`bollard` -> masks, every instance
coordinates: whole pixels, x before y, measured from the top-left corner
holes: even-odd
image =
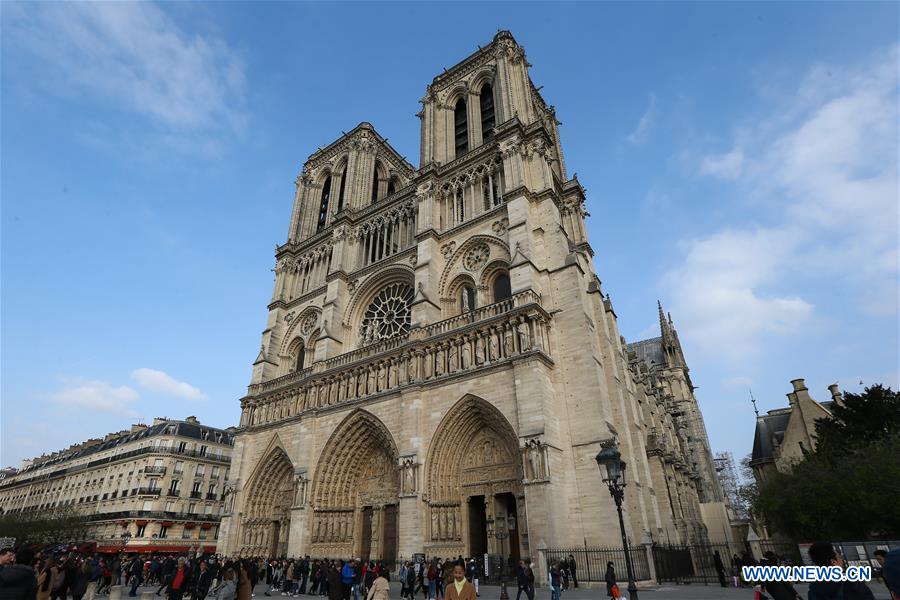
[[[109,587],[109,600],[122,600],[122,596],[123,596],[122,592],[123,588],[121,585],[117,585]]]
[[[141,594],[141,600],[155,600],[155,595],[154,591],[143,591]]]

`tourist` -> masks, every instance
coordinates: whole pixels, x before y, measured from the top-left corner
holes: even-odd
[[[414,593],[416,582],[416,571],[413,564],[407,561],[406,566],[407,566],[405,583],[406,597],[412,600],[414,600]]]
[[[574,555],[570,554],[568,558],[568,565],[572,580],[574,588],[578,588],[578,583],[576,569],[576,564],[575,560]]]
[[[253,585],[252,584],[251,569],[247,560],[240,560],[237,566],[237,600],[250,600],[252,596]]]
[[[611,598],[618,598],[619,596],[615,570],[613,561],[608,561],[605,578],[607,592],[607,596]]]
[[[468,563],[466,570],[466,575],[468,580],[472,583],[474,587],[476,592],[476,596],[480,596],[479,584],[478,569],[478,565],[475,559],[473,557]]]
[[[468,581],[465,576],[465,571],[463,567],[459,565],[454,565],[453,570],[453,581],[447,591],[447,600],[474,600],[476,597],[476,592],[473,584]]]
[[[127,582],[131,587],[128,595],[131,597],[136,597],[138,588],[141,582],[142,574],[142,563],[138,555],[134,555],[126,568],[127,578]]]
[[[11,565],[15,563],[15,551],[13,547],[7,547],[0,550],[0,568]]]
[[[534,600],[534,576],[533,571],[526,561],[520,560],[516,575],[517,578],[518,592],[515,600],[520,600],[521,595],[524,590],[527,600]]]
[[[235,575],[232,567],[224,570],[221,583],[215,588],[215,600],[234,600],[237,592],[237,587],[234,580]]]
[[[372,582],[368,589],[366,600],[388,600],[389,596],[389,577],[386,571],[379,574]]]
[[[882,565],[882,577],[884,582],[891,594],[892,600],[900,600],[900,548],[896,548],[884,554]]]
[[[80,565],[78,565],[70,586],[70,590],[72,594],[73,600],[82,600],[83,596],[86,594],[92,574],[92,569],[90,564],[87,560],[83,560]]]
[[[871,590],[862,582],[836,581],[817,581],[809,584],[808,593],[808,600],[874,600],[874,596]],[[808,553],[814,565],[822,567],[833,566],[846,567],[843,557],[836,552],[832,544],[828,542],[816,542],[809,547]]]
[[[51,592],[51,586],[53,577],[56,567],[56,562],[54,558],[50,556],[44,563],[37,576],[37,591],[36,596],[37,600],[49,600]]]
[[[182,600],[183,595],[187,592],[191,591],[191,573],[186,565],[186,561],[184,557],[179,557],[177,566],[173,574],[171,575],[167,585],[166,593],[169,600]]]
[[[298,594],[303,595],[307,594],[307,587],[310,570],[310,565],[309,556],[307,555],[301,560],[300,565],[300,573],[301,581],[299,589],[297,591]]]
[[[562,579],[559,561],[554,561],[551,566],[548,576],[548,580],[551,591],[551,600],[560,600]]]
[[[728,587],[726,582],[725,571],[724,565],[720,554],[718,550],[716,550],[713,557],[714,561],[714,565],[720,584],[722,588]]]
[[[206,561],[201,560],[199,563],[199,571],[195,575],[195,582],[193,588],[193,596],[194,600],[203,600],[208,595],[212,582],[212,577]]]
[[[731,565],[732,563],[732,573],[733,585],[736,589],[742,587],[741,574],[741,561],[737,554],[735,553],[732,558]]]
[[[800,596],[791,583],[780,581],[767,581],[762,583],[763,590],[774,600],[797,600]],[[770,566],[778,566],[779,562],[777,557],[774,552],[770,550],[764,553],[764,564]]]
[[[10,562],[8,549],[3,552],[5,562],[0,570],[0,600],[35,600],[36,596],[37,582],[32,566],[34,555],[32,551],[27,548],[21,548],[14,554],[15,564]]]
[[[329,600],[345,600],[343,589],[343,567],[345,566],[341,560],[332,566],[325,566],[325,583]],[[323,565],[327,565],[327,561],[323,561]]]

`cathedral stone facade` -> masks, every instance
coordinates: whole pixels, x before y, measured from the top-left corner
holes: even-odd
[[[275,286],[248,394],[244,397],[218,551],[242,555],[358,557],[391,560],[425,551],[429,556],[535,556],[539,548],[621,544],[615,509],[594,459],[604,442],[615,440],[627,462],[626,525],[632,541],[693,541],[708,535],[707,513],[725,514],[703,424],[672,323],[661,318],[662,336],[630,348],[619,335],[614,307],[595,273],[585,227],[585,190],[566,173],[555,113],[532,83],[523,49],[508,32],[499,32],[490,44],[432,80],[421,103],[421,151],[418,169],[405,160],[366,122],[310,156],[298,177],[287,242],[276,249]],[[504,540],[488,534],[489,523],[502,520],[513,525]]]

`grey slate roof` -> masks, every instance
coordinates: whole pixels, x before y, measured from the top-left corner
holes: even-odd
[[[149,438],[165,434],[168,426],[174,426],[175,430],[172,435],[230,445],[234,445],[234,435],[227,431],[211,427],[180,421],[172,420],[156,424],[135,432],[127,433],[95,445],[79,449],[73,452],[62,452],[57,456],[45,461],[39,462],[17,472],[21,474],[33,470],[91,455],[126,443],[145,438]],[[217,434],[221,436],[217,439]]]
[[[627,351],[633,352],[651,368],[667,364],[662,345],[662,336],[648,339],[627,344]]]
[[[751,461],[774,459],[775,440],[779,443],[783,440],[784,434],[789,422],[792,410],[791,408],[784,408],[771,411],[767,414],[757,417]],[[832,403],[832,400],[819,403],[828,410]]]

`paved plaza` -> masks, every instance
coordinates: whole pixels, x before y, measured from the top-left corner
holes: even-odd
[[[664,584],[662,585],[642,586],[639,590],[640,598],[648,598],[652,600],[673,600],[754,599],[754,588],[722,588],[718,586],[697,584],[684,585]],[[571,589],[562,594],[561,600],[603,600],[607,598],[604,585],[598,587]],[[497,586],[480,586],[480,600],[500,600],[500,588]],[[877,600],[890,600],[890,596],[882,583],[874,582],[869,585]],[[547,588],[538,588],[535,595],[535,600],[550,600],[550,594]],[[390,599],[395,600],[400,598],[400,584],[392,581]],[[265,584],[258,584],[254,591],[257,600],[264,600]],[[797,589],[803,598],[807,597],[806,585],[797,585]],[[508,590],[511,600],[516,600],[517,589],[511,586]],[[155,592],[156,587],[142,587],[139,591],[139,596],[144,592]],[[272,592],[272,598],[282,598],[280,592]],[[121,600],[128,600],[126,589]],[[326,596],[315,596],[324,600]]]

